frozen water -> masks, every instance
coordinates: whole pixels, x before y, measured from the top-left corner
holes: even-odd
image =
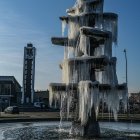
[[[66,35],[65,34],[65,31],[67,24],[65,20],[63,20],[62,23],[62,36]]]
[[[104,19],[103,22],[103,29],[108,31],[112,32],[112,41],[117,44],[118,32],[118,19],[106,18],[108,19]]]
[[[118,87],[118,81],[116,71],[116,63],[117,59],[112,57],[112,43],[117,44],[118,28],[118,19],[117,15],[103,15],[103,0],[101,0],[97,3],[91,3],[96,0],[76,0],[75,6],[71,9],[67,10],[68,16],[68,43],[64,51],[64,60],[61,65],[62,71],[62,81],[65,85],[65,90],[61,90],[61,86],[58,85],[58,89],[53,89],[53,86],[50,86],[50,104],[55,106],[59,106],[61,111],[60,110],[61,122],[65,116],[68,118],[72,116],[71,112],[71,107],[75,101],[75,97],[72,95],[75,94],[76,96],[76,106],[72,111],[78,112],[75,118],[77,122],[80,120],[82,126],[85,126],[89,118],[93,114],[91,114],[93,107],[95,110],[96,116],[98,116],[100,102],[104,103],[105,102],[108,106],[108,111],[113,113],[115,121],[117,119],[117,115],[119,110],[120,100],[122,101],[125,106],[124,109],[126,109],[127,100],[128,94],[128,89],[118,90],[117,85]],[[102,57],[102,55],[106,56],[109,60],[108,64],[104,67],[104,63],[99,66],[98,70],[93,67],[97,64],[93,62],[95,61],[90,61],[90,63],[87,61],[93,57],[98,58]],[[108,36],[101,35],[101,32],[96,32],[95,35],[84,35],[82,31],[82,27],[86,27],[88,29],[94,30],[94,29],[108,33]],[[65,20],[62,23],[62,34],[64,37],[65,29],[67,24]],[[103,85],[109,85],[111,89],[106,89],[100,90],[99,85]],[[77,84],[77,90],[69,89],[69,84]],[[91,44],[91,37],[96,41],[97,45]]]
[[[88,120],[89,116],[91,116],[92,108],[93,110],[93,104],[95,107],[96,113],[98,113],[99,101],[98,96],[99,98],[98,94],[99,96],[99,89],[97,88],[91,88],[90,86],[95,84],[91,81],[80,81],[79,84],[79,118],[81,122],[81,125],[84,125],[82,126],[86,125],[86,124]],[[97,82],[94,83],[97,84]]]

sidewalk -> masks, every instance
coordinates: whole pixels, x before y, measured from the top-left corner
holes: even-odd
[[[60,116],[59,112],[20,112],[20,114],[6,114],[3,112],[1,112],[0,115],[0,123],[13,122],[24,122],[31,121],[29,122],[34,121],[58,121],[60,120]],[[118,121],[125,122],[136,122],[140,123],[140,114],[129,114],[129,116],[128,116],[125,114],[119,114],[118,119]],[[108,112],[103,114],[99,114],[98,120],[101,121],[114,121],[114,117],[113,116],[109,116]]]
[[[42,120],[47,121],[53,121],[57,120],[56,121],[60,119],[60,117],[59,112],[20,112],[20,114],[6,114],[3,112],[1,112],[0,115],[0,123],[5,122],[16,122],[16,121],[18,122],[23,121],[21,122],[26,121],[44,121]]]

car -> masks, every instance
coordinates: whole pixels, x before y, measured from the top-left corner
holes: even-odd
[[[34,105],[34,107],[39,108],[45,108],[47,106],[43,103],[45,102],[35,102]]]
[[[11,106],[7,107],[4,111],[5,113],[10,114],[19,114],[19,108],[16,106]]]

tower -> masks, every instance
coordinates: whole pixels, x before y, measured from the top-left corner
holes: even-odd
[[[32,104],[34,101],[34,90],[35,74],[35,62],[36,48],[32,46],[34,45],[30,43],[25,47],[24,48],[24,55],[23,70],[23,84],[22,99],[22,104]]]

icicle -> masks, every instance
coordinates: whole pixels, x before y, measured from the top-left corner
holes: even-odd
[[[122,101],[124,108],[124,112],[127,111],[128,97],[128,89],[126,84],[123,85],[127,88],[126,89],[120,90],[118,90],[118,94],[121,101]]]
[[[86,35],[81,34],[80,39],[79,48],[80,50],[83,54],[83,56],[87,56],[91,54],[90,53],[88,50],[90,49],[89,37],[84,36]]]
[[[69,24],[68,37],[70,41],[74,41],[72,43],[73,48],[76,44],[76,43],[78,36],[80,32],[80,27],[79,23],[78,18],[72,18],[74,19],[70,18],[69,20]]]
[[[66,20],[63,20],[62,23],[62,36],[64,36],[65,32],[65,31],[67,24]]]
[[[107,55],[109,59],[110,58],[112,57],[112,38],[109,38],[105,40],[104,54],[106,57]]]
[[[96,113],[96,119],[97,119],[99,111],[99,105],[101,100],[100,97],[99,88],[98,87],[95,87],[91,88],[92,99],[91,97],[92,101],[92,105],[91,103],[92,107],[94,103],[95,115]]]
[[[79,84],[79,118],[81,121],[81,125],[85,125],[87,122],[88,116],[90,112],[91,106],[90,99],[91,99],[90,97],[91,93],[89,87],[89,83],[90,85],[91,81],[81,81]]]
[[[89,116],[91,116],[92,108],[93,110],[93,105],[94,105],[96,113],[97,113],[96,115],[98,114],[99,102],[100,102],[99,99],[99,90],[98,88],[94,88],[94,85],[92,89],[91,85],[97,84],[97,82],[93,83],[92,81],[80,81],[79,84],[78,89],[79,87],[79,118],[81,121],[81,125],[85,125],[87,122]]]
[[[70,79],[69,75],[70,76],[69,64],[67,59],[63,61],[62,68],[62,82],[68,84],[70,83],[69,77]]]
[[[50,106],[52,106],[54,97],[54,93],[52,88],[53,87],[49,86],[49,102]]]
[[[68,58],[73,58],[75,55],[75,47],[68,47]]]
[[[67,61],[67,59],[63,61],[62,66],[62,80],[64,84],[65,82],[68,86],[69,83],[78,83],[80,81],[86,80],[90,80],[91,66],[91,64],[82,58],[79,58],[80,61],[81,59],[82,63],[79,61],[78,60],[78,58],[74,59],[68,59]]]
[[[104,55],[104,47],[105,49],[104,45],[99,45],[99,47],[96,47],[94,52],[94,56],[96,56],[96,57]]]
[[[67,59],[68,57],[68,47],[64,47],[64,59]]]
[[[59,92],[58,88],[57,90],[53,90],[53,88],[50,84],[49,89],[49,103],[51,107],[55,107],[56,108],[60,105],[60,101],[61,99],[60,98],[61,92]]]
[[[105,18],[104,17],[103,25],[103,29],[108,31],[112,32],[112,41],[116,44],[117,44],[118,32],[118,18],[114,19],[108,18],[109,17]]]
[[[67,95],[67,120],[69,118],[70,114],[70,107],[72,102],[72,98],[69,92]]]

